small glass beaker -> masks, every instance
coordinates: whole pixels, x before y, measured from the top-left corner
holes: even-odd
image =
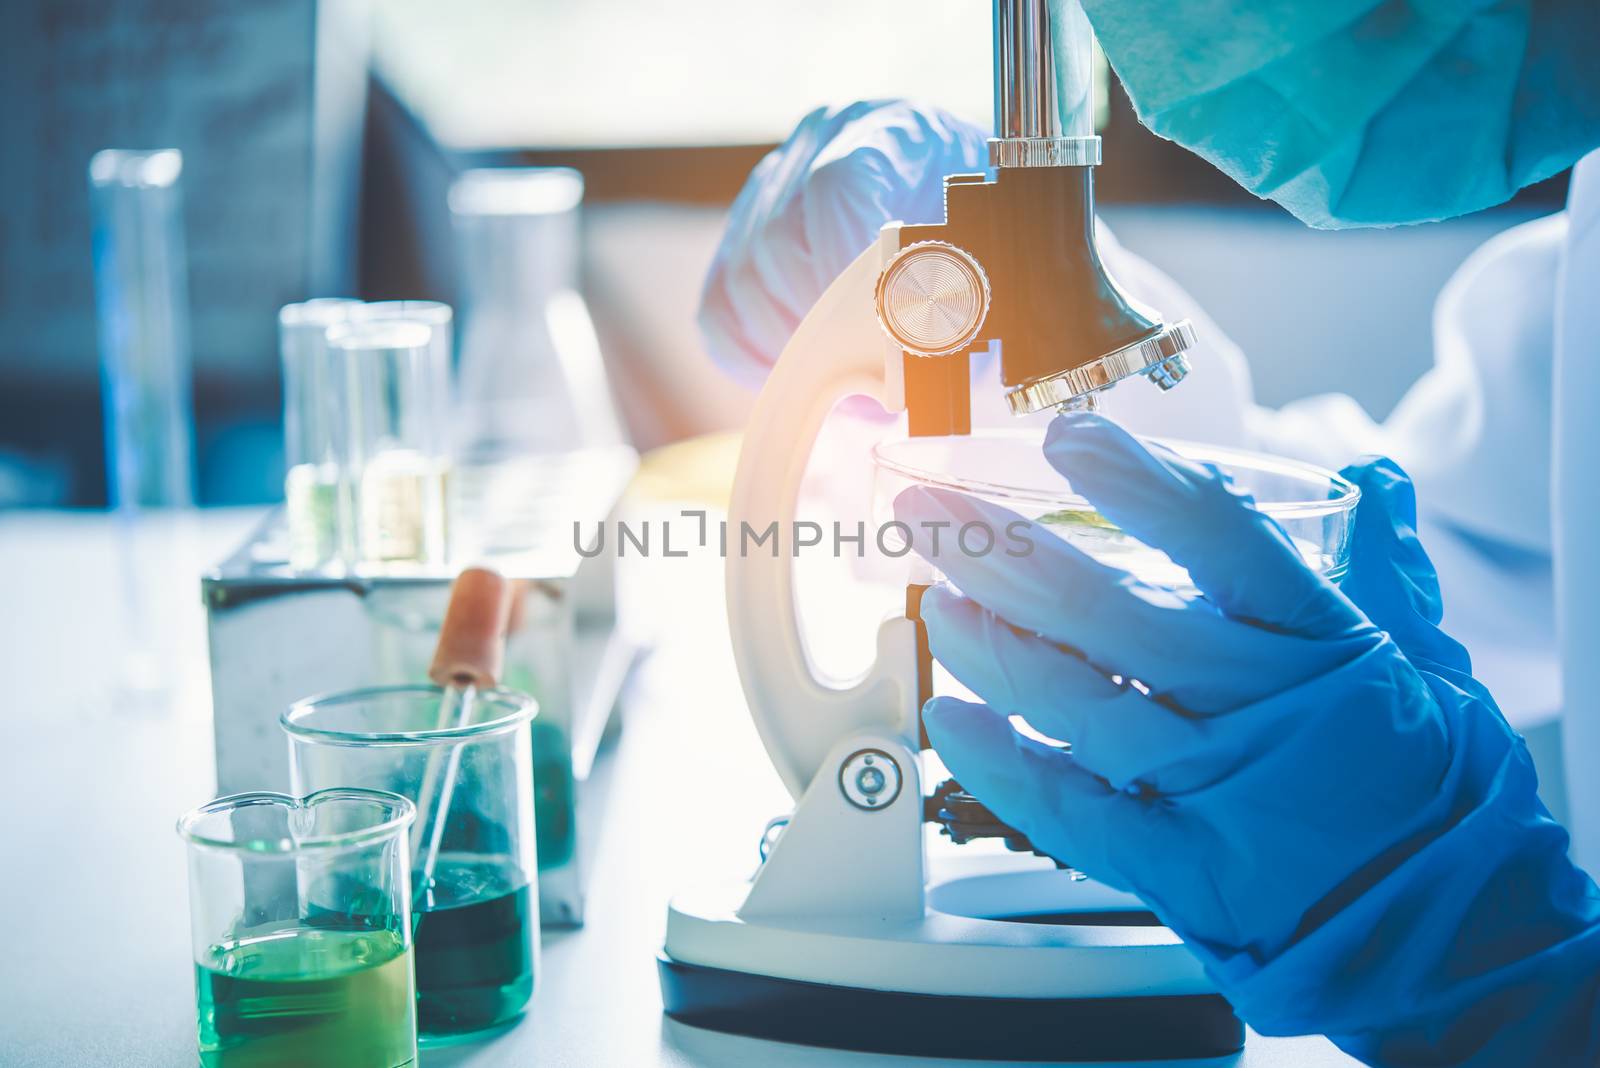
[[[342,359],[346,381],[347,452],[352,471],[358,564],[379,566],[441,564],[445,558],[447,479],[449,463],[436,395],[441,375],[431,327],[416,322],[381,320],[348,323],[328,329],[328,344],[333,354]]]
[[[415,1064],[417,1039],[412,953],[411,885],[407,835],[416,815],[412,802],[396,794],[354,789],[332,789],[298,798],[276,793],[245,793],[219,799],[183,815],[176,828],[187,844],[200,1062],[207,1068],[236,1068],[291,1064],[305,1068],[345,1068],[354,1064],[396,1068]]]
[[[297,571],[308,571],[353,556],[353,519],[348,513],[351,503],[343,482],[348,475],[345,390],[347,385],[342,365],[330,355],[327,340],[328,328],[347,322],[362,302],[344,298],[321,298],[284,306],[279,313],[279,336],[284,398],[285,500],[289,563]]]
[[[368,688],[297,701],[281,718],[290,739],[291,776],[297,790],[311,790],[337,783],[393,791],[414,800],[419,815],[412,833],[418,1025],[423,1043],[442,1042],[507,1023],[523,1012],[534,990],[539,936],[530,727],[537,706],[526,696],[503,690],[459,692],[421,685]]]

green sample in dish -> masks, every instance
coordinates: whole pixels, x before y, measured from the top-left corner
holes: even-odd
[[[1181,592],[1193,592],[1196,588],[1187,570],[1173,562],[1165,552],[1151,547],[1132,537],[1096,511],[1087,509],[1063,509],[1041,515],[1035,521],[1099,562],[1128,572],[1148,584]],[[1291,542],[1308,567],[1336,581],[1343,576],[1346,567],[1330,555],[1320,552],[1316,543],[1300,537],[1289,537]]]
[[[1097,511],[1086,509],[1060,509],[1038,516],[1037,522],[1046,526],[1061,527],[1101,529],[1110,532],[1121,533],[1119,529]]]
[[[293,927],[214,946],[196,966],[200,1060],[204,1068],[369,1068],[403,1068],[416,1062],[415,1001],[410,950],[395,931]]]
[[[479,1031],[509,1021],[522,1012],[534,990],[534,944],[537,920],[531,893],[516,864],[508,860],[444,854],[417,911],[415,939],[419,1029],[426,1038],[445,1038]]]

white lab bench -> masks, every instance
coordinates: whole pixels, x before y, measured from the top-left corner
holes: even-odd
[[[0,605],[6,610],[0,665],[9,699],[0,756],[0,860],[6,875],[0,882],[0,1066],[176,1066],[196,1064],[184,850],[172,827],[179,813],[213,795],[211,741],[198,578],[260,518],[256,511],[223,511],[160,527],[136,557],[148,580],[137,614],[122,613],[125,565],[111,519],[96,513],[11,513],[0,517]],[[651,560],[649,586],[637,595],[675,612],[625,697],[625,730],[606,767],[612,785],[598,827],[588,927],[545,934],[538,996],[527,1019],[497,1037],[422,1054],[424,1068],[452,1065],[885,1066],[932,1062],[776,1044],[687,1028],[662,1017],[654,961],[672,887],[750,870],[761,828],[788,800],[746,717],[728,646],[714,559]],[[1323,1068],[1354,1063],[1321,1038],[1267,1039],[1252,1034],[1240,1056],[1182,1064]],[[178,657],[168,694],[149,698],[120,679],[130,631]]]

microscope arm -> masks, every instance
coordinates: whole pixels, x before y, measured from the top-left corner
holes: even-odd
[[[878,656],[865,678],[847,687],[820,679],[805,650],[795,611],[792,535],[801,479],[823,420],[842,398],[859,394],[871,397],[892,413],[905,407],[901,350],[886,338],[874,315],[874,291],[883,265],[899,248],[899,225],[893,224],[831,284],[785,346],[755,404],[739,460],[728,514],[726,595],[733,650],[752,715],[767,752],[794,798],[799,798],[841,738],[866,728],[905,738],[916,746],[915,625],[904,618],[887,620],[880,630]],[[776,521],[777,545],[752,541]]]

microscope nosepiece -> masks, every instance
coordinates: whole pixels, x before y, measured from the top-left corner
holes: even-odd
[[[1084,399],[1136,374],[1146,377],[1164,391],[1175,387],[1189,373],[1189,364],[1183,353],[1194,345],[1197,336],[1189,319],[1175,324],[1162,326],[1159,331],[1134,343],[1083,364],[1020,385],[1007,392],[1006,399],[1012,414],[1022,415],[1051,408],[1077,408],[1086,406]]]

